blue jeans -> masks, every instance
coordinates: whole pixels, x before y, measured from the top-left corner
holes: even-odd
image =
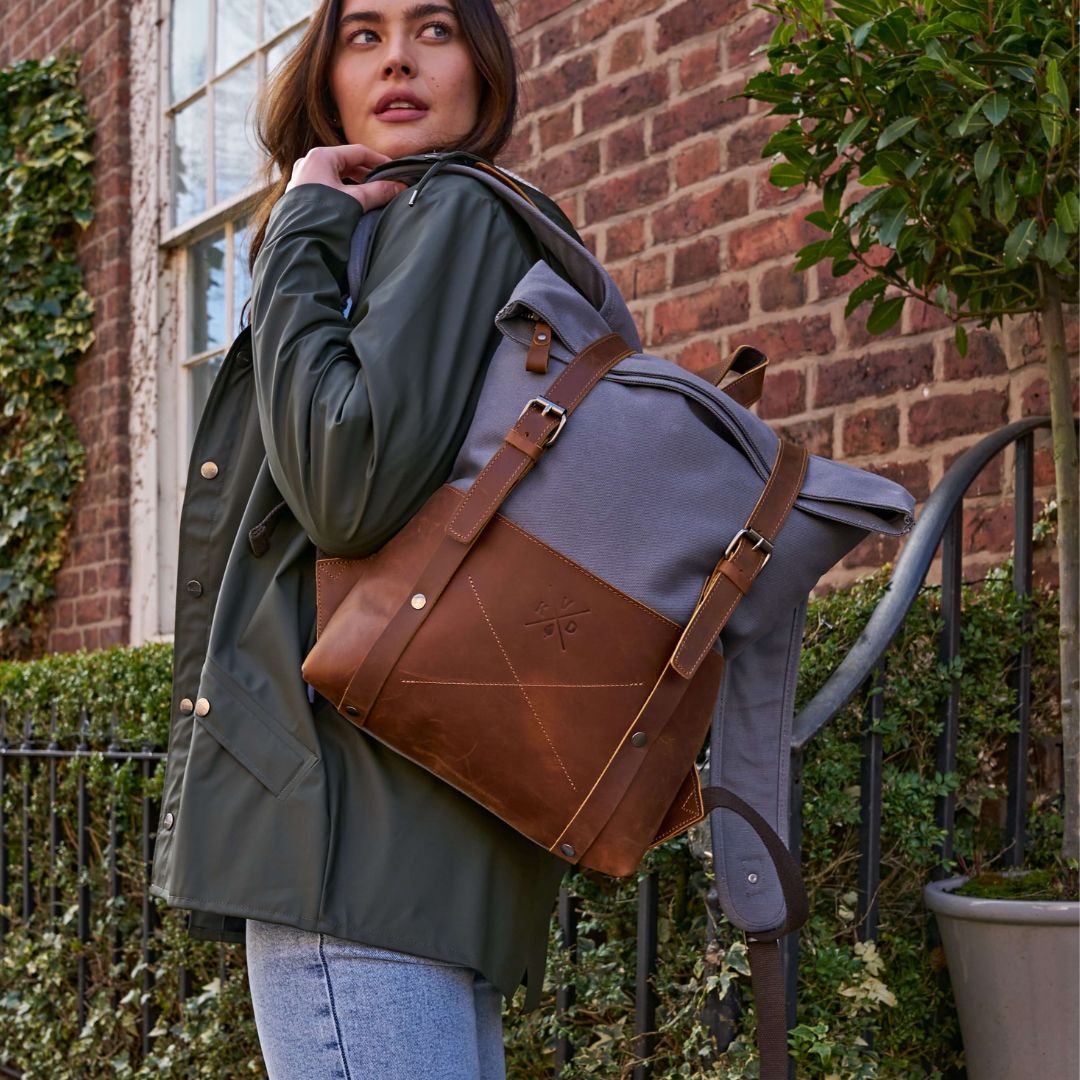
[[[319,933],[248,918],[246,922],[246,959],[250,990],[261,1049],[270,1080],[506,1080],[500,992],[474,969],[375,947]]]

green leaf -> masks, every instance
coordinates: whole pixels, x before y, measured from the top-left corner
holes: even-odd
[[[783,189],[805,183],[806,177],[804,169],[789,162],[782,162],[774,165],[769,174],[769,180],[773,185]]]
[[[880,334],[891,328],[897,321],[901,315],[906,298],[902,296],[876,302],[866,323],[866,330],[872,334]]]
[[[907,116],[898,119],[889,124],[879,137],[876,144],[876,149],[881,150],[890,145],[914,129],[919,122],[919,118]]]
[[[874,276],[856,286],[849,295],[844,312],[845,318],[850,316],[853,311],[865,301],[879,295],[885,291],[887,284],[884,278]]]
[[[974,158],[974,163],[976,178],[981,187],[997,167],[1000,160],[1000,152],[996,144],[992,141],[988,141],[980,146],[976,151]]]
[[[863,130],[869,122],[870,117],[864,116],[849,124],[843,131],[837,141],[836,148],[837,154],[842,154],[846,149]]]
[[[976,100],[976,101],[967,111],[957,124],[957,134],[964,136],[973,122],[979,114],[980,109],[986,100],[985,95]]]
[[[1065,80],[1060,71],[1058,63],[1054,57],[1047,61],[1046,80],[1047,89],[1062,103],[1062,109],[1067,109],[1070,96]]]
[[[994,181],[994,215],[1001,225],[1007,225],[1014,215],[1017,204],[1017,197],[1011,182],[1008,170],[1002,169],[996,173]]]
[[[882,169],[876,165],[861,175],[860,175],[857,182],[862,186],[876,186],[888,183],[890,176]]]
[[[818,210],[807,214],[804,220],[820,229],[827,231],[831,231],[831,220],[824,210]]]
[[[957,323],[955,329],[955,344],[958,354],[962,357],[967,356],[968,346],[968,336],[966,330],[962,324]]]
[[[1018,171],[1016,178],[1016,190],[1020,196],[1032,196],[1038,193],[1042,185],[1043,176],[1033,156],[1028,155]]]
[[[1004,256],[1006,268],[1012,269],[1018,267],[1027,259],[1035,245],[1038,238],[1038,227],[1036,221],[1031,217],[1020,222],[1011,232],[1006,240],[1004,247]]]
[[[1001,93],[996,92],[987,98],[982,105],[982,113],[992,125],[996,127],[1008,116],[1010,109],[1010,102],[1008,97]]]
[[[1068,237],[1054,219],[1047,225],[1044,233],[1038,243],[1036,250],[1037,255],[1051,266],[1055,266],[1064,259],[1068,249]]]
[[[1043,133],[1050,148],[1055,148],[1060,140],[1062,124],[1058,117],[1041,111],[1039,118]]]
[[[1080,198],[1075,190],[1064,193],[1058,200],[1055,211],[1055,220],[1065,233],[1071,235],[1077,233],[1080,222]]]
[[[901,230],[907,222],[907,206],[903,206],[887,213],[878,224],[878,241],[886,247],[895,248]]]

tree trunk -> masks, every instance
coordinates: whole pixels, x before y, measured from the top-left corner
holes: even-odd
[[[1063,857],[1080,859],[1080,707],[1077,700],[1080,683],[1080,636],[1078,632],[1078,591],[1080,587],[1080,516],[1077,509],[1080,496],[1080,473],[1072,403],[1071,374],[1066,349],[1060,283],[1056,275],[1048,267],[1044,279],[1043,320],[1051,409],[1057,504],[1057,548],[1060,582],[1060,675],[1064,770],[1064,820]]]

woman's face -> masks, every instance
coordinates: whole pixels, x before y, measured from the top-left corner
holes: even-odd
[[[456,144],[473,128],[477,117],[481,83],[467,46],[456,13],[455,0],[343,0],[331,70],[331,91],[338,110],[347,143],[359,143],[393,158],[427,151],[436,146]]]

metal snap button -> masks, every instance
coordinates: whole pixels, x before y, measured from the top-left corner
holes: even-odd
[[[647,737],[646,733],[642,731],[638,731],[632,735],[631,740],[632,745],[636,747],[641,747],[645,745],[647,741]]]
[[[422,593],[418,593],[411,597],[410,603],[413,608],[419,610],[425,606],[427,602],[426,596]]]
[[[359,710],[355,707],[351,705],[347,705],[345,708],[345,712],[351,716],[359,716]]]
[[[567,843],[560,845],[560,851],[569,858],[575,858],[576,852],[573,846]]]
[[[171,829],[175,820],[173,812],[167,812],[164,816],[162,822],[164,829]]]
[[[194,711],[197,716],[204,717],[210,712],[210,703],[207,698],[200,697],[195,701]]]
[[[187,582],[185,587],[187,592],[194,597],[200,597],[203,591],[203,587],[199,581],[195,579],[192,579]]]
[[[758,882],[759,878],[757,873],[749,873],[747,876],[747,881],[751,884],[755,884]]]
[[[185,697],[180,700],[179,705],[179,710],[182,714],[187,715],[191,714],[194,709],[194,703],[191,698]]]
[[[204,479],[214,479],[218,474],[218,467],[216,463],[212,461],[205,461],[200,467],[200,473]]]

